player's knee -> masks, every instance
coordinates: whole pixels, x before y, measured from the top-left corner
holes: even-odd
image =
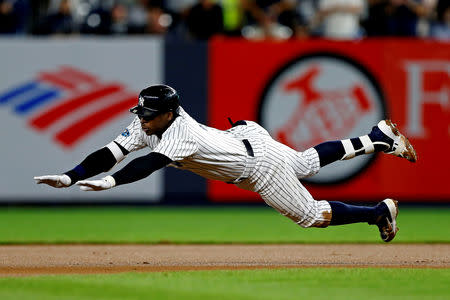
[[[317,153],[315,149],[314,148],[310,148],[303,152],[298,152],[299,160],[300,162],[301,160],[301,173],[303,173],[303,177],[309,177],[314,175],[318,173],[320,169],[320,161]]]
[[[331,208],[327,201],[315,201],[313,207],[307,213],[303,214],[299,214],[297,215],[292,213],[280,212],[285,216],[289,218],[293,221],[300,226],[304,228],[317,227],[322,228],[326,227],[330,224],[332,215],[331,214]]]
[[[304,228],[316,227],[317,228],[324,228],[329,226],[330,221],[326,220],[323,218],[308,218],[306,219],[296,223]]]
[[[313,218],[307,217],[299,217],[289,216],[285,215],[288,217],[295,223],[303,228],[318,227],[324,227],[322,226],[317,226],[315,225],[319,222]]]
[[[296,215],[291,213],[285,212],[280,211],[281,214],[290,219],[295,223],[300,226],[304,228],[315,227],[313,226],[316,222],[314,219],[309,216],[304,216]]]
[[[308,224],[307,223],[308,227],[316,227],[323,228],[327,227],[330,223],[331,222],[332,214],[331,208],[328,202],[329,201],[320,200],[322,201],[315,201],[313,206],[314,208],[311,212]]]

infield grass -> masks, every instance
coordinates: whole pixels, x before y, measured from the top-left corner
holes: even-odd
[[[200,243],[204,244],[219,243],[381,243],[376,226],[369,226],[365,223],[331,227],[324,229],[315,228],[303,229],[271,208],[259,207],[106,207],[74,208],[0,208],[0,244],[57,243],[137,243],[153,244],[158,243]],[[398,220],[400,230],[393,243],[450,243],[450,208],[401,208]]]
[[[229,271],[194,271],[151,273],[127,273],[107,275],[83,275],[45,276],[18,278],[0,278],[0,299],[31,299],[35,300],[68,299],[153,299],[259,299],[381,299],[449,299],[449,294],[450,269],[396,269],[374,268],[303,268],[301,269],[273,269]]]

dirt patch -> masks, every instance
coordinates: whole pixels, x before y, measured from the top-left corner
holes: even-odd
[[[364,245],[351,244],[343,245],[323,245],[318,245],[20,245],[0,246],[0,276],[17,276],[47,274],[63,274],[110,273],[140,271],[144,272],[163,271],[226,269],[280,268],[311,267],[403,267],[426,268],[450,268],[450,244],[386,244]]]

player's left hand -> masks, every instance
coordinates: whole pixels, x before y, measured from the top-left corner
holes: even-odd
[[[115,180],[113,177],[109,175],[99,180],[86,180],[78,181],[75,185],[79,185],[81,190],[86,191],[99,191],[109,189],[115,186],[116,185]]]

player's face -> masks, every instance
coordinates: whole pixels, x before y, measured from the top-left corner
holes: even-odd
[[[164,131],[169,125],[173,118],[173,114],[172,112],[168,112],[156,116],[154,119],[150,120],[145,120],[142,118],[140,118],[141,126],[143,130],[147,135],[151,135],[164,132]]]

